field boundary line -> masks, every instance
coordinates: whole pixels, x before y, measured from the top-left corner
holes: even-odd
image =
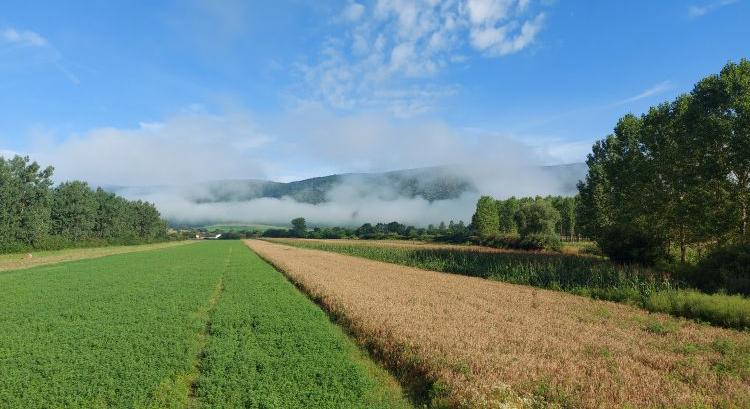
[[[326,315],[331,323],[338,327],[377,364],[383,368],[395,378],[407,394],[410,401],[415,407],[429,406],[430,398],[429,393],[435,380],[430,378],[427,373],[409,362],[401,362],[402,366],[390,365],[384,350],[365,333],[359,331],[351,320],[336,305],[336,301],[332,298],[316,294],[312,289],[304,285],[301,281],[297,280],[274,261],[249,247],[248,240],[243,240],[245,247],[256,255],[262,260],[270,265],[304,295],[321,309]],[[276,243],[260,239],[274,245],[286,245],[281,243]],[[326,252],[322,250],[307,249],[308,250]],[[396,348],[406,347],[402,345]]]
[[[196,395],[198,379],[202,370],[202,362],[205,357],[207,342],[211,332],[212,324],[212,316],[225,289],[225,284],[224,279],[231,265],[231,258],[234,250],[230,246],[229,251],[224,263],[223,270],[218,282],[209,298],[205,313],[205,322],[203,327],[198,334],[198,348],[194,360],[188,390],[186,407],[191,408],[198,407],[198,398]]]
[[[198,398],[196,394],[197,382],[200,376],[202,366],[201,364],[206,352],[206,348],[212,325],[211,318],[225,289],[225,276],[231,264],[232,249],[230,248],[218,280],[213,289],[205,305],[192,313],[198,316],[202,324],[201,329],[195,334],[195,352],[192,358],[191,366],[189,370],[163,380],[161,384],[151,395],[151,401],[146,407],[155,409],[165,407],[181,407],[190,409],[200,407]]]

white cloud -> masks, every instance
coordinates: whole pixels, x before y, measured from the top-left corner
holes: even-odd
[[[354,2],[348,5],[343,11],[342,16],[346,21],[353,22],[359,20],[362,16],[365,10],[365,6],[364,5]]]
[[[1,33],[0,38],[6,43],[20,46],[37,47],[45,47],[48,43],[46,39],[37,33],[29,30],[19,31],[13,28],[6,28]]]
[[[344,24],[344,34],[327,40],[314,63],[304,63],[299,66],[308,94],[301,99],[321,101],[337,109],[371,108],[376,107],[396,112],[403,117],[421,113],[432,108],[439,100],[429,93],[415,92],[411,98],[420,109],[414,112],[401,111],[400,103],[377,97],[383,90],[433,88],[440,84],[439,76],[448,66],[468,60],[467,53],[475,52],[485,57],[500,57],[521,51],[534,42],[544,25],[545,14],[533,11],[529,0],[375,0],[374,5],[365,7],[357,3],[349,3],[342,12],[343,18],[335,20]]]
[[[43,163],[56,166],[55,179],[61,181],[72,179],[83,179],[95,184],[138,185],[181,184],[232,177],[264,177],[262,161],[253,159],[255,150],[269,143],[272,138],[256,130],[252,118],[243,114],[222,116],[202,115],[188,115],[171,118],[161,123],[142,123],[135,129],[102,128],[94,129],[83,134],[70,136],[60,143],[44,141],[34,147],[36,151],[31,156]]]
[[[688,16],[694,18],[701,17],[720,8],[736,3],[739,0],[721,0],[702,5],[692,5],[688,7]]]
[[[637,101],[653,96],[660,94],[673,89],[673,86],[670,81],[664,81],[649,88],[638,94],[628,98],[621,100],[614,105],[620,105],[629,103]]]
[[[62,54],[44,37],[34,31],[26,30],[20,30],[11,27],[0,30],[0,45],[5,44],[11,48],[11,53],[5,54],[8,64],[49,64],[57,70],[74,85],[79,85],[81,80],[70,70],[64,65]]]

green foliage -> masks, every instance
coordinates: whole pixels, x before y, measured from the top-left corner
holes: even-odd
[[[683,263],[687,260],[688,247],[712,243],[743,242],[750,238],[747,226],[750,198],[750,61],[743,59],[738,63],[728,63],[718,75],[709,76],[698,82],[690,94],[679,96],[673,101],[652,108],[642,116],[627,115],[618,122],[613,133],[595,144],[587,160],[589,170],[585,181],[579,184],[579,197],[576,214],[582,232],[598,242],[605,253],[614,258],[653,263],[658,257],[643,254],[648,250],[635,248],[631,253],[610,240],[615,232],[629,230],[649,239],[658,253],[669,243],[675,243]],[[638,240],[632,240],[633,245],[645,244]]]
[[[30,162],[29,158],[17,156],[8,160],[0,156],[0,251],[13,250],[32,247],[48,234],[50,222],[50,188],[52,184],[51,177],[54,170],[50,167],[43,169],[35,162]]]
[[[500,230],[499,217],[496,203],[494,199],[488,196],[483,196],[479,198],[476,206],[476,210],[472,218],[472,225],[474,229],[479,236],[486,237],[498,234]]]
[[[540,249],[555,251],[560,251],[562,248],[562,242],[559,236],[555,234],[533,233],[527,235],[522,238],[519,244],[519,249],[532,250],[542,250]]]
[[[292,220],[291,221],[292,227],[293,225],[292,232],[299,237],[304,237],[304,236],[307,231],[307,227],[305,218],[301,217],[299,217]]]
[[[511,197],[505,200],[498,200],[497,204],[499,219],[499,229],[501,234],[506,235],[514,235],[518,234],[518,227],[515,216],[519,210],[519,202],[515,197]]]
[[[9,160],[0,157],[0,252],[18,252],[26,250],[55,249],[87,245],[116,244],[133,244],[167,239],[166,224],[153,204],[140,201],[130,201],[99,189],[92,191],[86,183],[78,181],[65,182],[52,189],[52,168],[40,169],[39,165],[28,158],[17,156]]]
[[[516,215],[516,220],[520,234],[523,238],[529,235],[552,235],[556,234],[556,227],[561,219],[560,213],[555,209],[550,200],[538,197],[532,200],[530,199],[522,200]]]
[[[92,239],[94,235],[94,230],[96,226],[98,205],[97,198],[86,182],[74,181],[72,182],[64,182],[52,190],[51,221],[51,233],[71,241]]]
[[[741,329],[750,328],[750,299],[738,295],[712,294],[707,294],[692,290],[670,290],[652,293],[644,300],[643,307],[651,311],[667,313],[673,315],[696,319],[725,327]]]
[[[640,231],[631,226],[625,225],[613,225],[603,233],[599,240],[599,245],[603,253],[608,255],[612,261],[623,263],[633,262],[645,265],[653,265],[668,258],[668,254],[664,240],[654,236],[649,232]]]
[[[0,366],[0,406],[6,408],[59,407],[101,408],[166,407],[346,407],[397,408],[408,407],[383,370],[377,367],[329,320],[326,315],[279,274],[240,243],[213,241],[162,249],[1,273],[0,280],[3,295],[0,299]]]
[[[513,197],[503,200],[494,200],[488,196],[483,196],[478,201],[476,211],[472,219],[472,228],[476,235],[467,239],[477,244],[499,248],[535,250],[551,250],[558,251],[562,248],[560,235],[564,234],[572,239],[576,234],[574,205],[576,198],[554,197],[517,198]],[[566,219],[561,218],[561,210],[566,212]],[[491,207],[494,203],[495,213],[491,213]]]
[[[708,292],[724,291],[733,294],[750,295],[750,243],[746,243],[719,248],[700,261],[696,267],[688,270],[685,279],[691,285]]]

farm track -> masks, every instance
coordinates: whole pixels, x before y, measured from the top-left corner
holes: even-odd
[[[229,252],[224,262],[222,273],[209,299],[206,307],[204,311],[199,312],[205,319],[205,324],[197,336],[198,344],[198,353],[196,354],[191,372],[187,378],[189,383],[187,389],[186,408],[196,408],[200,407],[200,402],[197,397],[197,382],[200,375],[204,360],[208,341],[208,337],[211,331],[212,321],[212,316],[216,308],[220,298],[225,289],[224,279],[231,265],[231,258],[234,248],[229,248]]]
[[[333,253],[253,240],[247,245],[286,274],[295,283],[321,304],[356,336],[358,340],[403,378],[419,376],[432,386],[433,404],[445,403],[457,407],[498,407],[504,404],[523,406],[538,404],[594,408],[603,407],[750,407],[750,373],[748,369],[749,333],[709,327],[659,314],[651,314],[633,307],[556,292],[468,277],[422,270]]]
[[[169,242],[139,245],[115,246],[109,246],[85,248],[79,248],[27,253],[0,254],[0,274],[4,271],[25,269],[64,262],[88,259],[93,259],[112,255],[163,249],[183,245],[195,243],[195,241],[181,241],[177,242]],[[28,254],[32,255],[29,259]]]

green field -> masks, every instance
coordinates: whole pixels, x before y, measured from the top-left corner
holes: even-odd
[[[267,264],[237,241],[216,241],[152,251],[126,254],[0,273],[0,369],[0,408],[63,407],[266,407],[408,407],[398,386],[385,372],[371,362],[317,307]]]

